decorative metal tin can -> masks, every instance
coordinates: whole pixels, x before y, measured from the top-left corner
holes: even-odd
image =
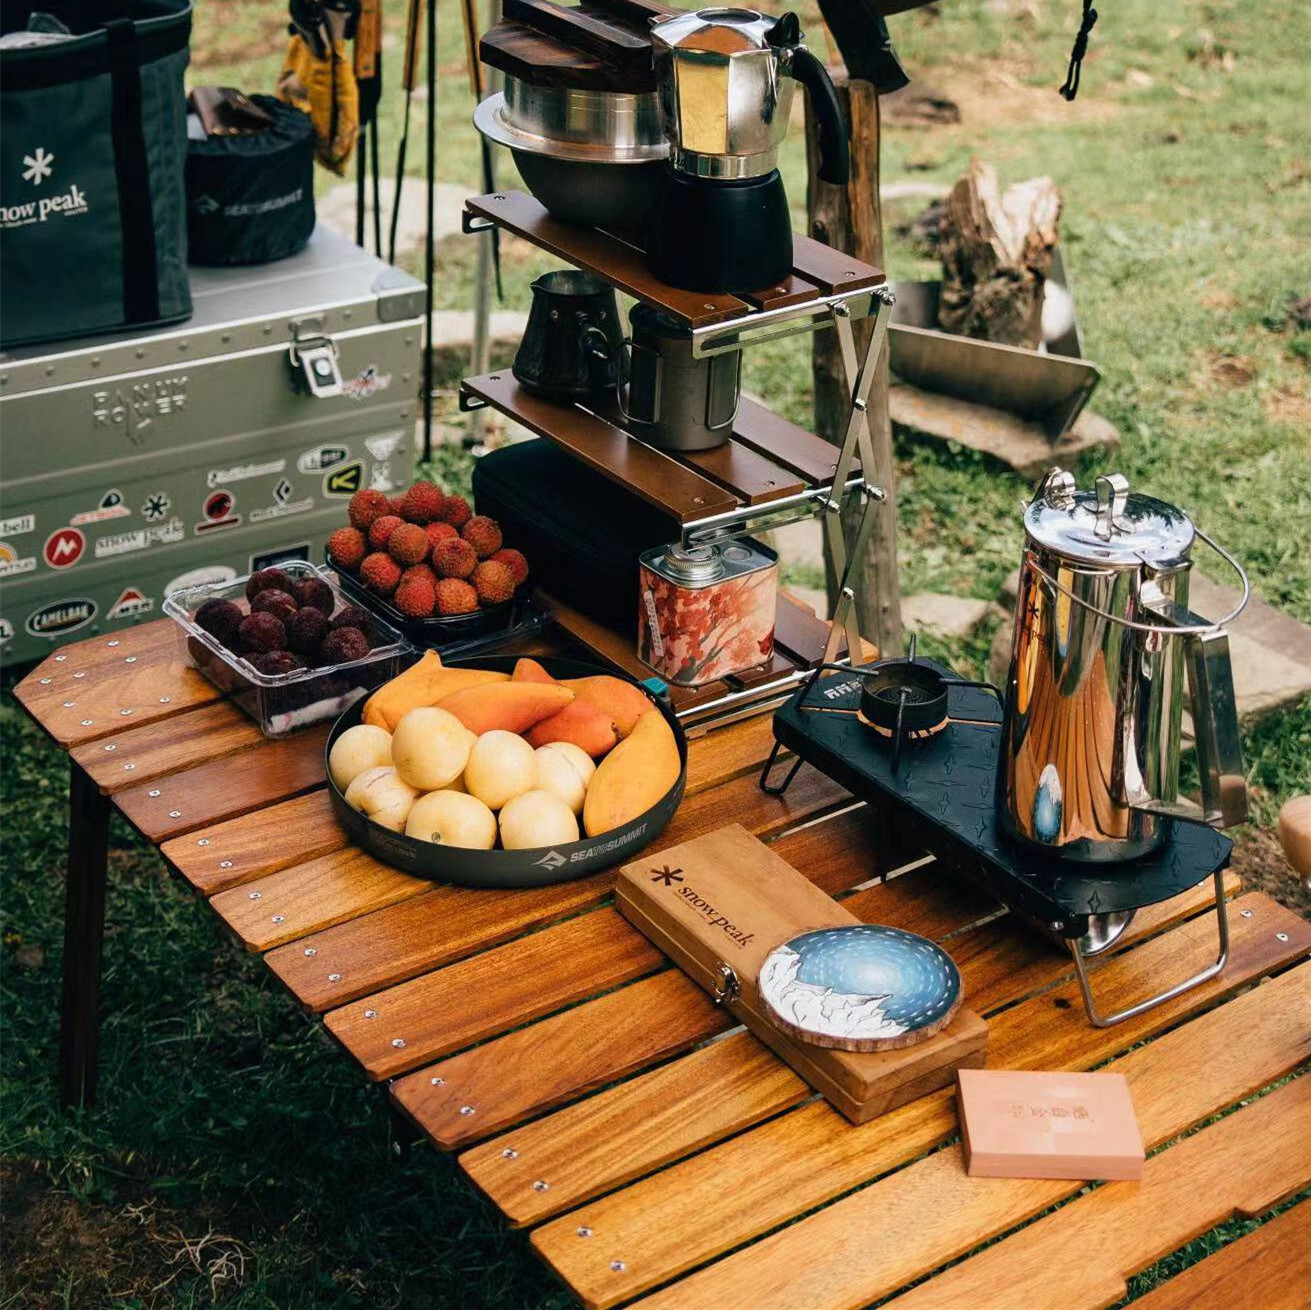
[[[778,563],[775,551],[749,538],[720,544],[690,547],[662,546],[641,554],[637,655],[668,683],[695,687],[753,667],[769,659],[773,653],[777,588]]]

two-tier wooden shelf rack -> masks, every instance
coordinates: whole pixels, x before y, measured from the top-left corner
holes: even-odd
[[[502,228],[677,319],[691,331],[694,355],[710,357],[776,338],[832,328],[837,331],[853,402],[844,442],[838,448],[746,398],[740,404],[730,441],[714,450],[692,453],[668,452],[642,442],[618,426],[612,404],[562,404],[529,395],[506,370],[466,379],[460,386],[460,405],[465,411],[491,406],[661,511],[670,521],[670,541],[693,545],[745,536],[820,514],[841,581],[839,604],[830,626],[784,595],[780,597],[774,658],[757,668],[700,688],[672,688],[675,709],[688,723],[725,720],[775,704],[818,663],[860,648],[842,519],[843,503],[859,508],[860,522],[849,559],[861,558],[883,490],[865,481],[861,470],[875,467],[867,415],[868,399],[892,304],[882,271],[801,235],[794,237],[794,270],[781,283],[740,295],[706,294],[669,287],[649,274],[641,248],[601,230],[561,223],[523,192],[507,191],[466,200],[462,227],[470,233]],[[548,598],[560,625],[603,658],[642,678],[651,676],[634,652],[634,634],[609,631],[556,599]],[[858,353],[853,322],[872,315],[874,326],[863,354]]]

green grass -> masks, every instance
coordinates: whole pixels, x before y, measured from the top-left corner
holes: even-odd
[[[569,1304],[541,1266],[437,1153],[421,1149],[407,1166],[389,1159],[384,1107],[313,1021],[298,1013],[259,962],[231,945],[208,912],[126,828],[116,825],[108,911],[102,1101],[92,1113],[61,1115],[52,1098],[61,946],[64,779],[61,760],[4,694],[1,706],[4,879],[0,904],[0,1191],[6,1226],[0,1310],[25,1306],[542,1307]],[[1104,373],[1093,405],[1121,428],[1125,446],[1114,463],[1138,484],[1185,506],[1247,563],[1260,596],[1311,622],[1311,334],[1284,321],[1287,297],[1311,292],[1311,152],[1305,129],[1306,50],[1311,47],[1311,10],[1270,1],[1130,0],[1103,6],[1078,103],[1057,98],[1078,5],[1072,0],[995,5],[956,0],[893,21],[894,39],[915,77],[963,104],[964,122],[931,130],[889,127],[884,140],[884,178],[950,183],[975,155],[993,162],[1007,181],[1050,172],[1066,196],[1063,236],[1087,351]],[[1020,480],[971,452],[898,435],[902,587],[991,597],[1016,561]],[[284,10],[271,0],[200,0],[192,80],[268,89],[279,65]],[[1311,787],[1311,702],[1254,728],[1246,738],[1258,821],[1241,845],[1264,850],[1279,802]],[[439,179],[478,189],[477,155],[456,5],[440,4]],[[792,418],[807,422],[811,397],[805,341],[764,346],[750,359],[746,384]],[[473,287],[474,239],[454,237],[439,248],[438,304],[466,308]],[[550,261],[516,242],[505,243],[507,304],[525,306],[527,280]],[[1206,1236],[1133,1281],[1135,1293],[1243,1229],[1235,1223]],[[906,241],[890,236],[887,265],[895,278],[932,273]],[[977,670],[986,663],[989,632],[967,644],[928,647]],[[799,134],[791,134],[785,161],[794,207],[802,205]],[[383,117],[384,159],[396,143],[400,96],[390,90]],[[418,106],[409,160],[421,170],[422,106]],[[443,476],[466,477],[467,460],[443,451]],[[449,395],[439,408],[443,422],[462,423]],[[915,211],[891,208],[888,229]]]

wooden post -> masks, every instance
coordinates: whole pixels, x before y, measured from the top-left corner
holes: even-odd
[[[850,132],[851,174],[845,189],[819,180],[817,139],[813,117],[807,105],[807,214],[812,237],[880,268],[883,251],[879,190],[879,108],[877,92],[869,82],[849,79],[841,65],[829,68]],[[903,646],[896,544],[896,483],[888,402],[887,350],[882,351],[868,412],[877,466],[864,475],[886,489],[888,499],[874,512],[878,515],[867,553],[855,576],[856,604],[861,634],[877,646],[882,658],[900,654]],[[834,331],[820,331],[813,336],[814,411],[817,434],[836,446],[842,442],[852,401]],[[826,550],[826,570],[830,609],[836,598],[836,579]],[[858,348],[862,353],[868,342],[870,323],[864,320],[855,324]]]

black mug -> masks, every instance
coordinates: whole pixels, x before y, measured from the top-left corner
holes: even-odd
[[[622,336],[614,289],[602,280],[576,270],[558,270],[542,275],[532,283],[533,298],[525,331],[511,369],[516,380],[532,394],[559,401],[583,400],[615,388]]]
[[[669,316],[641,303],[630,312],[631,334],[623,372],[625,376],[617,390],[619,408],[628,431],[652,445],[675,451],[701,451],[722,445],[730,438],[739,400],[740,350],[704,357],[693,356],[691,330]]]

